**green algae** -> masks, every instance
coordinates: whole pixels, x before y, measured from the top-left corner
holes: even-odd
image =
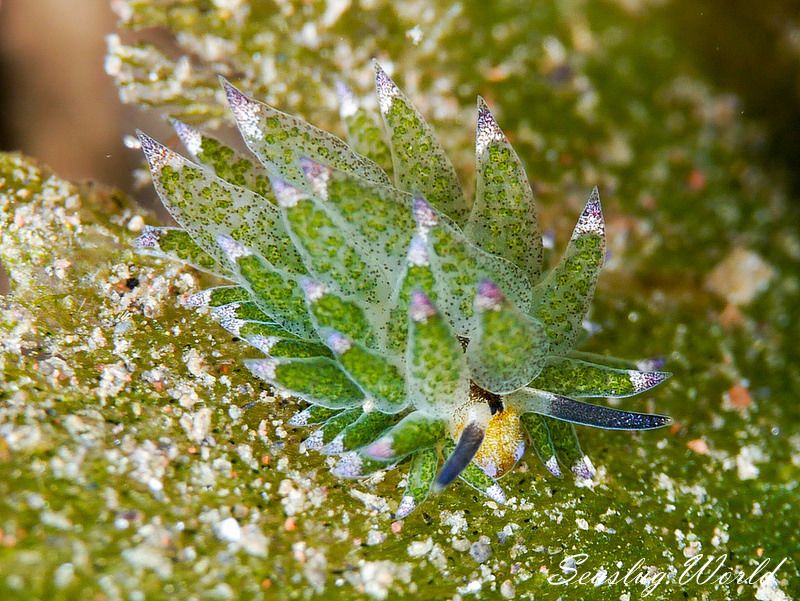
[[[325,458],[299,451],[301,433],[284,428],[297,403],[276,398],[240,366],[245,346],[221,335],[211,319],[182,306],[180,299],[197,288],[201,275],[131,253],[129,243],[141,221],[137,210],[118,194],[74,187],[15,154],[0,158],[3,238],[2,259],[13,279],[13,294],[3,299],[2,402],[0,406],[0,585],[4,598],[300,598],[308,595],[374,598],[412,593],[421,598],[495,598],[514,590],[517,598],[556,598],[566,590],[546,582],[569,554],[588,553],[591,570],[630,567],[640,558],[659,569],[679,568],[692,553],[726,554],[728,566],[752,569],[757,556],[791,559],[780,568],[778,587],[788,595],[797,593],[798,410],[790,395],[797,385],[786,368],[794,353],[776,322],[782,312],[751,315],[758,307],[780,306],[797,291],[787,270],[733,327],[710,323],[721,304],[700,291],[691,300],[619,271],[600,287],[596,317],[603,331],[590,345],[594,351],[623,347],[631,357],[673,349],[668,362],[676,377],[650,397],[680,421],[674,433],[659,436],[581,430],[583,441],[599,471],[595,482],[551,479],[537,466],[522,464],[502,481],[513,498],[502,508],[461,484],[451,487],[401,524],[392,522],[397,473],[357,483],[339,481],[327,472]],[[732,598],[753,593],[753,586],[713,588],[666,581],[659,587],[660,598]],[[642,590],[635,586],[573,586],[575,594],[610,600]],[[724,401],[727,390],[747,377],[752,403],[737,410]],[[490,555],[479,565],[470,549],[487,535]],[[710,450],[702,455],[686,447],[689,440],[703,439]],[[620,281],[637,293],[619,300]],[[69,257],[70,265],[50,270],[61,257]]]

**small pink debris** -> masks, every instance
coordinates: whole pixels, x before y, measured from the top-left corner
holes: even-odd
[[[752,402],[752,398],[747,388],[740,384],[736,384],[728,390],[728,394],[730,405],[735,408],[741,410],[749,408]]]
[[[703,455],[707,455],[709,451],[709,448],[705,440],[701,439],[695,439],[687,442],[687,447],[694,452]]]
[[[703,171],[695,168],[690,173],[687,179],[687,184],[690,190],[696,192],[700,191],[704,189],[706,185],[706,179],[705,175]]]

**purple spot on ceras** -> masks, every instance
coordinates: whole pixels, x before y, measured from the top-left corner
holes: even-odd
[[[341,355],[347,352],[352,346],[352,341],[345,335],[339,332],[333,332],[328,335],[326,342],[328,347],[337,355]]]
[[[498,470],[496,463],[492,460],[489,460],[486,464],[482,466],[484,473],[493,478],[497,476]]]
[[[429,297],[419,290],[412,291],[409,307],[409,315],[413,322],[424,323],[430,318],[436,315],[436,309]]]
[[[407,257],[408,264],[417,267],[425,267],[429,265],[429,257],[425,241],[420,236],[415,235],[410,242]]]
[[[278,365],[278,361],[272,358],[268,358],[264,359],[255,359],[245,360],[244,364],[251,372],[255,376],[266,381],[271,382],[275,379],[276,373],[276,369]]]
[[[328,185],[332,172],[330,168],[306,157],[302,157],[299,161],[301,169],[315,194],[322,200],[327,200],[328,196]]]
[[[309,196],[294,186],[285,181],[278,178],[273,178],[271,181],[272,187],[278,201],[279,206],[285,208],[290,208],[296,206],[299,201],[307,199]]]
[[[433,228],[437,226],[439,222],[439,218],[436,212],[430,204],[421,196],[415,196],[413,200],[413,215],[417,225],[419,234],[423,239],[427,237],[428,232]]]
[[[393,439],[389,436],[385,436],[372,443],[364,449],[364,453],[373,459],[382,460],[392,458],[394,454],[393,447]]]
[[[223,250],[229,261],[235,264],[240,258],[250,256],[251,252],[244,246],[237,242],[231,237],[222,233],[221,235],[217,236],[217,245]]]
[[[475,303],[475,308],[479,310],[499,310],[505,300],[505,297],[500,289],[495,283],[487,279],[479,281]]]
[[[313,304],[324,296],[328,290],[325,284],[309,278],[301,278],[300,285],[308,302]]]
[[[268,355],[277,342],[281,340],[278,336],[266,336],[257,334],[257,335],[248,336],[247,341],[254,347],[266,355]]]

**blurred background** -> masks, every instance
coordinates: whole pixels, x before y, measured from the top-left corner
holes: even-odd
[[[125,187],[132,164],[136,159],[121,146],[122,133],[131,119],[131,109],[120,104],[112,81],[103,71],[104,35],[114,29],[115,18],[106,2],[73,2],[62,0],[4,0],[0,5],[0,74],[3,84],[0,88],[0,144],[3,150],[20,150],[40,159],[70,179],[92,178]]]
[[[68,180],[91,179],[131,191],[132,171],[139,161],[139,153],[123,147],[123,136],[138,127],[146,127],[158,117],[145,114],[134,107],[120,103],[113,80],[104,72],[105,36],[115,30],[116,17],[107,1],[38,0],[0,0],[0,150],[19,150],[42,161]],[[168,41],[170,37],[154,31],[144,33],[141,37]]]
[[[131,191],[132,184],[131,170],[139,161],[138,153],[125,148],[121,139],[138,127],[146,128],[160,118],[119,102],[112,79],[104,72],[105,36],[116,30],[116,17],[107,1],[76,2],[69,0],[0,0],[0,129],[0,150],[20,150],[41,160],[68,179],[93,179]],[[734,92],[741,98],[744,114],[763,122],[768,134],[766,155],[788,168],[796,190],[800,181],[800,0],[762,0],[756,9],[749,0],[679,0],[663,4],[663,16],[673,33],[676,43],[685,45],[696,58],[696,69],[720,89]],[[135,34],[169,47],[171,36],[152,28]]]

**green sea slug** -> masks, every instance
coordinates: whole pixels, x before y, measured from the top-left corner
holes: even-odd
[[[136,242],[140,251],[180,261],[230,282],[193,295],[189,304],[208,307],[221,326],[264,355],[245,361],[251,372],[281,392],[308,404],[290,420],[291,426],[316,426],[303,445],[340,457],[332,472],[342,478],[356,478],[403,463],[408,464],[407,486],[396,516],[405,517],[430,494],[458,478],[501,504],[506,496],[496,480],[509,471],[530,446],[553,475],[560,476],[560,461],[579,477],[592,478],[594,469],[578,444],[574,424],[610,429],[643,430],[667,426],[670,418],[587,403],[584,398],[627,397],[653,388],[670,375],[647,366],[575,351],[605,255],[605,230],[598,189],[592,190],[560,262],[543,274],[543,247],[532,191],[520,161],[483,99],[478,100],[475,192],[470,206],[453,167],[426,121],[377,63],[376,87],[383,128],[343,84],[339,93],[348,142],[255,100],[223,80],[230,109],[253,159],[180,122],[172,122],[193,160],[188,160],[140,132],[139,138],[161,200],[180,227],[147,228]]]

